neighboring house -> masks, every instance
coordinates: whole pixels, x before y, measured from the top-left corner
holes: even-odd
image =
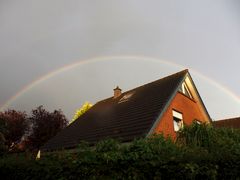
[[[162,133],[166,136],[176,137],[176,132],[185,125],[189,125],[195,120],[199,122],[204,122],[209,123],[211,120],[209,115],[189,73],[188,70],[185,70],[166,77],[123,93],[118,86],[114,91],[114,96],[98,102],[88,111],[46,143],[41,149],[43,151],[50,151],[75,148],[82,140],[93,143],[106,138],[116,138],[123,142],[129,142],[136,138],[147,137],[155,133]]]
[[[223,120],[213,121],[212,123],[214,127],[219,128],[223,127],[228,128],[236,128],[234,129],[240,128],[240,117],[236,117],[236,118],[225,119]]]

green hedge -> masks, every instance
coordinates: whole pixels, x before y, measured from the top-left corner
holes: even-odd
[[[99,142],[94,148],[85,143],[81,143],[78,148],[79,153],[60,152],[44,156],[38,161],[24,155],[9,155],[0,159],[0,173],[4,179],[83,179],[240,179],[240,134],[238,130],[222,129],[214,129],[210,126],[193,124],[191,127],[187,127],[180,132],[176,144],[170,139],[166,139],[161,135],[157,135],[150,138],[140,139],[134,141],[128,144],[123,145],[114,140],[109,139]]]

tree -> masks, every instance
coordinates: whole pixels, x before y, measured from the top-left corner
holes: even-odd
[[[32,125],[32,130],[31,128],[30,134],[28,138],[31,150],[32,149],[38,149],[43,145],[51,138],[57,134],[60,131],[67,126],[67,120],[65,116],[61,110],[54,110],[53,112],[49,112],[44,109],[43,106],[40,106],[35,109],[33,109],[30,118],[29,118]]]
[[[0,131],[0,155],[1,155],[5,152],[7,151],[6,141],[4,136]]]
[[[87,102],[85,102],[82,106],[81,108],[77,109],[75,113],[73,118],[72,119],[69,123],[70,124],[80,117],[82,115],[87,111],[93,106],[91,103]]]
[[[3,135],[5,135],[7,131],[7,125],[5,117],[2,115],[2,112],[0,112],[0,133]]]
[[[4,134],[6,131],[6,125],[5,121],[2,120],[4,119],[0,119],[0,155],[4,154],[3,153],[7,151],[6,140]]]
[[[5,142],[7,145],[9,147],[19,142],[20,142],[21,139],[25,134],[29,127],[29,123],[27,118],[27,114],[24,112],[13,110],[8,110],[4,112],[0,112],[0,130],[2,138],[3,139],[5,139]]]

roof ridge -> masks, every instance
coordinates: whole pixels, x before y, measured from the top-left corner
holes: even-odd
[[[163,77],[159,79],[153,81],[149,83],[147,83],[137,87],[130,90],[128,91],[131,91],[138,88],[149,85],[150,84],[152,84],[158,81],[160,81],[164,79],[166,79],[173,76],[178,75],[176,74],[187,73],[188,71],[188,69],[187,69],[180,71],[176,73]]]
[[[174,76],[178,74],[184,73],[188,73],[189,71],[188,69],[184,69],[184,70],[178,72],[167,76],[161,78],[153,81],[149,83],[144,84],[140,86],[134,88],[126,91],[122,93],[119,97],[121,97],[121,96],[126,94],[137,89],[144,87],[148,85],[153,84],[164,79],[166,79],[170,77]],[[113,96],[109,97],[105,99],[101,100],[96,103],[97,104],[101,102],[104,102],[113,98]],[[116,99],[118,99],[117,97]]]

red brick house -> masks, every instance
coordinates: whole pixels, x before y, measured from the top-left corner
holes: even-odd
[[[227,119],[214,121],[212,122],[213,126],[217,128],[223,128],[221,127],[226,128],[240,129],[240,117],[234,117],[236,118],[231,118]]]
[[[62,149],[68,149],[75,148],[79,142],[83,140],[93,144],[98,141],[107,138],[116,138],[124,142],[129,142],[136,138],[145,137],[149,136],[155,133],[162,133],[167,136],[175,137],[178,130],[185,125],[189,125],[194,121],[210,123],[211,119],[196,88],[188,70],[185,70],[158,80],[133,89],[123,93],[119,87],[115,88],[113,96],[104,100],[98,102],[89,110],[44,145],[41,149],[43,151],[50,151]]]

